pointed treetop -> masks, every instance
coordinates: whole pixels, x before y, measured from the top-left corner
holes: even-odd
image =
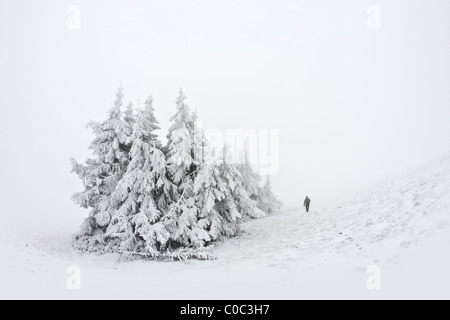
[[[281,201],[275,196],[272,190],[271,183],[271,177],[267,176],[265,185],[261,191],[261,195],[258,199],[258,206],[260,209],[268,214],[279,211],[283,205]]]
[[[125,111],[124,113],[125,115],[124,120],[128,122],[129,123],[134,123],[134,113],[133,104],[130,102],[127,106]]]
[[[124,90],[122,86],[120,86],[116,94],[116,99],[114,103],[114,106],[120,108],[123,104],[122,100],[124,96],[123,92]]]
[[[116,99],[113,104],[109,112],[109,115],[110,119],[120,119],[122,115],[121,108],[123,105],[123,98],[124,96],[122,87],[119,87],[117,92],[116,95]]]
[[[179,90],[179,95],[176,101],[178,109],[180,109],[185,106],[187,107],[187,104],[186,106],[185,101],[187,98],[186,94],[185,96],[182,89]]]
[[[161,128],[158,125],[159,123],[154,114],[153,101],[152,96],[148,96],[150,97],[145,101],[145,105],[144,109],[138,109],[136,113],[136,120],[133,129],[133,135],[134,139],[139,139],[153,146],[159,146],[160,144],[157,134],[153,133]]]
[[[152,112],[154,111],[153,102],[153,97],[150,95],[147,99],[144,104],[145,105],[145,109],[148,111],[152,111]]]
[[[192,135],[194,134],[195,119],[192,114],[188,105],[184,102],[186,97],[180,89],[180,94],[176,101],[177,105],[177,111],[170,119],[171,122],[174,122],[170,128],[169,127],[168,139],[172,139],[171,138],[172,133],[176,130],[181,129],[185,130],[185,129],[189,130],[189,134]]]

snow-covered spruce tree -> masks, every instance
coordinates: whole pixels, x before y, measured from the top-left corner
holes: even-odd
[[[201,209],[200,218],[200,225],[206,226],[212,240],[216,240],[223,236],[235,236],[239,232],[242,216],[238,209],[238,205],[233,190],[229,184],[229,180],[224,179],[220,164],[209,164],[205,166],[204,172],[200,173],[196,180],[196,195],[198,204]],[[212,199],[215,199],[215,205],[212,206]]]
[[[167,137],[167,144],[164,149],[167,162],[167,174],[169,182],[167,190],[169,196],[166,202],[171,205],[169,218],[174,222],[177,218],[172,214],[180,214],[180,210],[185,206],[189,207],[189,205],[183,203],[188,200],[189,196],[193,191],[193,184],[196,174],[197,167],[199,163],[196,161],[195,134],[195,126],[196,116],[191,113],[189,106],[185,102],[186,98],[181,89],[179,95],[176,101],[177,107],[177,112],[171,117],[170,121],[173,122],[169,130]]]
[[[207,259],[215,258],[211,252],[211,244],[219,239],[223,236],[234,236],[239,229],[240,217],[235,205],[233,196],[231,195],[228,187],[221,176],[219,166],[205,162],[199,165],[196,177],[193,185],[189,184],[185,189],[178,202],[174,204],[167,216],[164,217],[166,228],[171,232],[171,243],[167,257],[171,259],[186,259],[190,258]]]
[[[261,191],[260,197],[258,203],[258,207],[263,211],[268,214],[271,214],[280,210],[283,204],[282,203],[273,193],[272,191],[271,182],[270,176],[267,176],[265,185]]]
[[[185,103],[186,97],[181,90],[179,96],[176,101],[177,107],[177,113],[170,119],[173,123],[169,129],[167,146],[165,148],[168,175],[171,187],[167,190],[170,194],[172,202],[171,206],[163,220],[167,229],[171,235],[167,248],[169,254],[169,258],[184,259],[191,257],[206,259],[211,257],[208,251],[203,246],[209,239],[208,234],[198,224],[199,208],[196,203],[194,182],[199,172],[199,167],[203,162],[203,155],[206,142],[202,131],[195,125],[198,119],[197,115],[191,112],[189,106]]]
[[[72,199],[83,208],[90,208],[89,217],[83,222],[80,232],[75,236],[74,247],[80,251],[97,252],[109,251],[108,245],[103,240],[103,234],[111,220],[111,217],[115,212],[117,208],[112,200],[111,195],[115,190],[117,183],[122,177],[127,167],[129,161],[128,152],[130,146],[129,135],[129,128],[126,123],[122,118],[121,108],[123,104],[123,89],[119,87],[113,106],[109,111],[109,115],[108,119],[102,122],[92,122],[87,126],[92,129],[95,136],[89,147],[93,152],[94,158],[87,160],[85,164],[79,164],[72,158],[72,172],[75,172],[82,179],[84,187],[83,191],[75,194]]]
[[[218,239],[223,235],[226,235],[228,230],[232,228],[227,224],[236,223],[240,216],[236,210],[232,211],[226,211],[226,205],[231,201],[230,207],[235,208],[233,200],[229,193],[228,189],[220,174],[219,167],[214,164],[210,164],[204,163],[200,168],[194,184],[195,201],[198,208],[198,227],[205,232],[206,236],[199,239],[202,246]],[[223,201],[224,205],[220,206]],[[229,213],[231,217],[227,217]]]
[[[250,192],[245,187],[242,174],[237,165],[233,163],[229,154],[227,146],[225,146],[221,153],[221,159],[219,164],[220,168],[220,173],[222,177],[227,185],[236,205],[237,210],[244,221],[253,218],[262,218],[267,215],[257,207],[256,201],[252,199]]]
[[[157,146],[161,145],[155,133],[159,128],[158,123],[154,115],[151,96],[146,102],[144,110],[138,110],[131,137],[133,142],[130,153],[130,162],[124,175],[119,182],[113,195],[113,199],[118,203],[118,209],[112,218],[105,235],[105,241],[119,244],[118,250],[130,255],[140,255],[150,258],[158,258],[170,235],[160,220],[163,214],[157,203],[157,199],[163,195],[165,185],[169,182],[166,179],[166,164],[164,154]]]
[[[261,189],[261,176],[255,172],[250,163],[248,152],[248,145],[246,144],[243,154],[243,158],[241,163],[237,166],[241,174],[242,178],[242,183],[245,189],[249,192],[251,199],[257,202],[259,201]]]
[[[195,171],[198,164],[196,161],[195,151],[195,125],[196,117],[190,110],[189,106],[185,103],[186,97],[181,89],[179,95],[176,101],[177,107],[177,113],[169,120],[174,123],[171,126],[167,137],[168,141],[165,151],[167,160],[169,178],[176,186],[181,187],[180,194],[182,194],[183,190],[182,184],[184,179]],[[178,200],[176,194],[174,200]],[[193,180],[193,176],[189,179]]]

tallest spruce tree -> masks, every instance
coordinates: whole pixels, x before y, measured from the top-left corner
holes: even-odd
[[[92,122],[88,125],[92,130],[95,136],[89,147],[93,151],[94,158],[87,160],[85,164],[80,164],[72,159],[73,171],[82,179],[84,187],[83,191],[75,194],[72,199],[82,207],[91,209],[89,216],[82,225],[78,240],[78,246],[81,250],[86,245],[86,250],[92,245],[92,241],[102,242],[102,239],[90,239],[90,237],[101,234],[111,221],[111,217],[115,212],[117,208],[111,196],[124,173],[129,162],[128,153],[130,149],[130,126],[122,119],[123,93],[123,89],[119,88],[114,102],[112,107],[108,113],[108,119],[102,122]]]
[[[280,210],[283,205],[281,201],[276,197],[272,190],[271,181],[271,180],[270,176],[267,176],[265,185],[262,189],[260,195],[258,203],[258,207],[262,210],[268,214],[271,214]]]
[[[242,178],[242,182],[245,189],[249,192],[251,199],[255,201],[259,201],[261,190],[260,184],[261,182],[261,177],[258,173],[254,171],[250,162],[249,155],[249,148],[248,144],[245,144],[245,148],[243,154],[243,163],[238,165],[238,168],[241,174]]]
[[[199,138],[199,131],[196,127],[197,116],[193,114],[185,101],[186,97],[181,90],[176,101],[177,107],[177,111],[174,116],[170,119],[172,123],[167,137],[168,141],[166,148],[167,169],[169,180],[172,186],[171,195],[172,203],[165,218],[165,224],[171,235],[168,246],[172,251],[184,247],[192,247],[196,241],[198,234],[202,228],[198,226],[198,208],[196,205],[194,197],[194,182],[197,175],[199,166],[198,154],[203,152],[198,150],[205,147]]]
[[[169,172],[174,183],[179,184],[184,176],[194,170],[194,157],[193,150],[195,121],[195,117],[191,112],[189,106],[185,103],[186,97],[181,89],[179,95],[176,101],[177,107],[177,111],[170,121],[173,122],[169,130],[167,147],[166,147]]]
[[[158,257],[163,246],[167,241],[169,236],[160,220],[164,213],[163,208],[158,207],[158,199],[162,196],[166,183],[166,164],[163,152],[159,149],[160,143],[155,131],[160,129],[154,114],[151,96],[146,102],[144,109],[138,110],[131,137],[132,143],[130,154],[130,162],[124,175],[117,185],[116,190],[112,196],[118,205],[117,209],[105,234],[105,240],[117,244],[119,250],[131,253],[145,254],[154,257]]]
[[[196,117],[191,111],[185,101],[186,97],[181,89],[179,95],[176,101],[177,107],[177,111],[174,116],[169,120],[172,122],[167,138],[168,142],[165,148],[166,153],[168,176],[170,181],[177,187],[177,191],[173,192],[173,200],[177,201],[184,192],[186,188],[192,187],[193,180],[198,164],[196,160],[195,136],[196,134],[195,125]]]

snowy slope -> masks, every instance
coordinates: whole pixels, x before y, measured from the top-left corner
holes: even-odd
[[[73,226],[52,229],[17,225],[17,232],[11,227],[1,232],[1,279],[0,298],[132,298],[155,299],[285,299],[318,298],[450,298],[450,276],[448,272],[450,265],[450,157],[410,175],[324,205],[314,203],[309,215],[300,209],[279,214],[266,219],[247,222],[242,235],[216,247],[217,260],[163,263],[155,262],[116,263],[118,256],[79,256],[72,252],[69,244]],[[81,290],[68,290],[66,286],[66,270],[72,264],[81,268]],[[381,291],[369,291],[366,284],[368,276],[366,269],[375,264],[381,269]]]

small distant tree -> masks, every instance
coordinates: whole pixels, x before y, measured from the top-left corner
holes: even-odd
[[[260,209],[268,214],[271,214],[280,210],[282,206],[282,202],[275,196],[272,190],[271,181],[270,176],[267,176],[265,185],[261,191],[261,195],[259,199],[258,206]]]
[[[239,164],[237,167],[241,173],[241,177],[243,186],[248,192],[250,194],[250,198],[255,201],[259,201],[261,190],[261,177],[258,173],[254,171],[249,159],[248,149],[248,145],[246,143],[243,155],[243,163]]]
[[[232,196],[236,205],[237,210],[240,214],[243,220],[248,220],[252,218],[262,218],[267,215],[257,207],[256,201],[252,199],[251,194],[245,186],[241,171],[237,167],[232,161],[227,148],[226,145],[221,152],[220,171],[222,177],[228,186],[229,192]]]

